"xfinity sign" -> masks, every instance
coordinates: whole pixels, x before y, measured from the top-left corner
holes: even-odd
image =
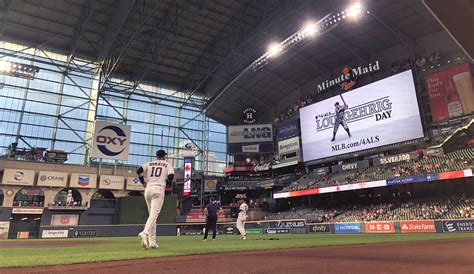
[[[95,123],[94,140],[91,152],[91,157],[95,157],[99,158],[119,160],[128,160],[128,150],[130,139],[131,128],[128,125],[116,124],[105,122],[100,122],[98,121]]]
[[[228,143],[252,143],[271,142],[273,141],[272,128],[272,124],[263,124],[259,125],[255,125],[233,126],[228,126]]]

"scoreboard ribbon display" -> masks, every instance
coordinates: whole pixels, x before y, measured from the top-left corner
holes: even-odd
[[[184,196],[188,196],[190,194],[191,190],[191,183],[192,167],[193,157],[185,157],[184,160],[184,185],[183,194]]]

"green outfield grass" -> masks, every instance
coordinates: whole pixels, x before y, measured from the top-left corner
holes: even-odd
[[[159,249],[153,250],[142,250],[136,237],[116,238],[60,239],[60,241],[104,241],[101,243],[67,247],[5,247],[5,242],[14,242],[27,241],[31,243],[39,243],[52,240],[6,240],[0,241],[0,267],[18,267],[52,265],[84,263],[168,256],[178,256],[196,254],[243,251],[273,249],[310,247],[340,245],[363,244],[377,243],[429,240],[443,240],[461,238],[474,238],[474,233],[433,234],[321,234],[277,235],[250,235],[246,241],[240,241],[238,236],[219,236],[215,242],[211,241],[202,242],[201,237],[195,236],[169,237],[160,237],[158,241],[160,245]],[[256,238],[272,238],[280,238],[276,241],[257,241]]]

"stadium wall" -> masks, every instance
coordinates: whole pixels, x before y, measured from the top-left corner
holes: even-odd
[[[256,222],[247,222],[246,229],[248,234],[266,234],[270,235],[283,234],[333,233],[338,234],[358,234],[362,233],[373,234],[399,233],[403,234],[408,233],[447,233],[474,232],[474,219],[436,220],[417,220],[395,221],[356,222],[348,223],[307,223],[302,219],[296,219],[294,220],[272,220]],[[115,237],[136,236],[143,228],[144,224],[130,224],[128,225],[91,225],[69,226],[42,226],[40,230],[40,234],[42,238],[60,238],[99,237]],[[172,224],[157,224],[157,235],[162,236],[177,236],[177,228],[180,228],[180,235],[200,235],[205,224],[201,223],[176,223]],[[239,234],[234,223],[218,223],[218,229],[219,233],[232,235]]]

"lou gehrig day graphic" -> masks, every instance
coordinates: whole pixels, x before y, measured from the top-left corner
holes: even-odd
[[[419,113],[412,72],[409,70],[351,91],[325,100],[306,107],[300,110],[300,117],[302,134],[303,154],[304,162],[357,151],[423,137],[423,132]]]

